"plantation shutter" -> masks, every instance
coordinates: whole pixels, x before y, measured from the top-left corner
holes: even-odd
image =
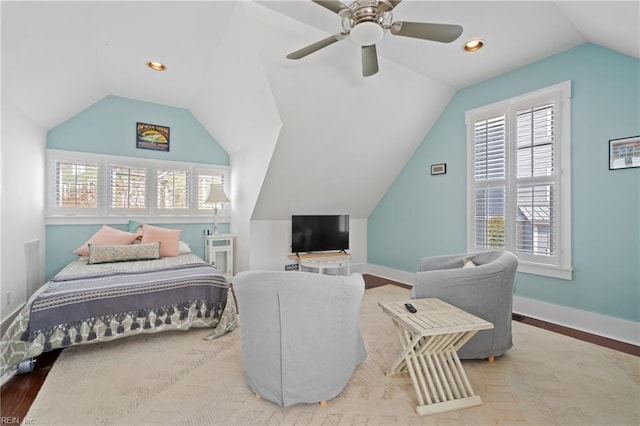
[[[158,169],[157,174],[157,207],[159,210],[178,209],[188,209],[189,205],[189,173],[185,170],[163,169]]]
[[[207,210],[213,210],[214,208],[213,203],[207,203],[205,202],[209,195],[211,184],[224,184],[224,175],[219,173],[201,171],[198,174],[197,185],[198,183],[197,206],[198,209]]]
[[[110,194],[109,207],[113,209],[146,209],[146,169],[138,167],[118,166],[110,166],[109,180]]]
[[[517,209],[515,251],[535,255],[552,256],[556,254],[556,236],[557,232],[556,221],[557,202],[556,191],[557,182],[556,159],[556,128],[554,103],[546,103],[542,105],[520,109],[516,114],[516,144],[517,148],[516,183],[516,203]]]
[[[479,250],[493,248],[504,248],[505,244],[506,164],[506,119],[504,114],[495,117],[474,121],[474,150],[473,171],[474,175],[473,230],[473,243],[475,248]]]
[[[57,208],[67,208],[94,209],[98,207],[98,164],[90,162],[55,161],[55,172],[56,180],[55,184],[54,205]]]

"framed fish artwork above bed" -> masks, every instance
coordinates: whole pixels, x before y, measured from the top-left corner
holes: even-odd
[[[160,126],[160,125],[137,122],[136,125],[136,148],[143,149],[147,149],[159,151],[169,152],[170,148],[170,128],[166,126]]]

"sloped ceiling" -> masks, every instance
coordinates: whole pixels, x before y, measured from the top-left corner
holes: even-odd
[[[387,35],[378,45],[380,73],[368,78],[361,77],[359,48],[346,39],[297,62],[285,59],[286,54],[342,30],[338,16],[307,0],[294,1],[104,2],[2,2],[2,96],[43,128],[48,130],[109,94],[190,109],[233,158],[233,154],[263,143],[275,143],[260,137],[262,133],[280,128],[271,158],[264,158],[266,173],[251,216],[255,219],[285,219],[295,213],[348,213],[356,217],[367,217],[457,90],[586,42],[593,42],[640,59],[640,7],[637,1],[566,2],[404,1],[394,10],[394,20],[461,24],[465,33],[455,43],[443,44]],[[486,40],[486,48],[472,55],[462,52],[461,42],[477,36]],[[153,73],[144,64],[152,59],[167,63],[167,72]]]

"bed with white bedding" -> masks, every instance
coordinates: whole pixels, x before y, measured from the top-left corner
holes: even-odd
[[[235,305],[229,283],[219,271],[192,253],[158,259],[111,263],[88,264],[86,256],[74,260],[35,293],[16,317],[0,341],[0,375],[10,372],[21,362],[53,349],[98,342],[105,342],[133,335],[171,330],[186,330],[192,327],[210,327],[215,328],[208,338],[212,339],[234,329],[237,321]]]

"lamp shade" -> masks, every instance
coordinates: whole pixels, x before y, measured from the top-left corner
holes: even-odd
[[[229,198],[226,195],[222,184],[218,184],[214,183],[215,184],[211,184],[210,191],[208,197],[205,202],[210,203],[208,202],[219,203],[226,202],[230,202]]]

